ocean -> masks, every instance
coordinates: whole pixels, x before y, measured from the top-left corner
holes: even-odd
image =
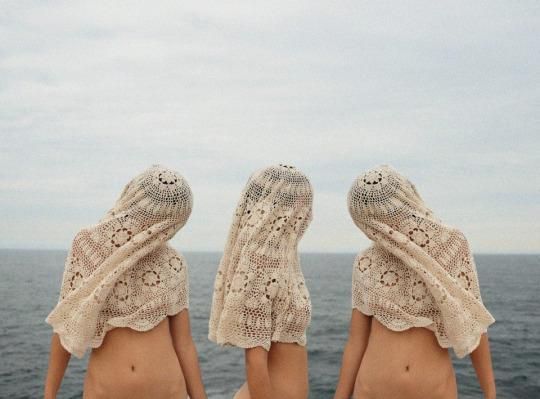
[[[44,319],[56,303],[66,255],[66,251],[14,250],[0,250],[0,398],[42,398],[44,380],[47,366],[51,329]],[[540,272],[540,255],[477,255],[476,259],[483,299],[487,307],[497,320],[489,331],[498,398],[509,398],[531,399],[540,398]],[[301,255],[302,266],[312,298],[313,312],[312,322],[308,332],[310,399],[332,398],[340,366],[342,352],[347,336],[350,308],[351,271],[354,254],[318,254],[310,253]],[[201,252],[185,252],[190,274],[190,311],[193,335],[197,345],[205,385],[210,399],[230,398],[244,381],[243,350],[219,347],[207,340],[207,329],[214,276],[221,253]],[[81,398],[83,381],[88,354],[82,360],[72,357],[57,398]],[[454,361],[459,389],[459,397],[465,399],[482,397],[470,360],[466,357]]]

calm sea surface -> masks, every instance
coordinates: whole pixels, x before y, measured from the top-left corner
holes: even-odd
[[[51,330],[44,319],[56,303],[66,252],[62,251],[38,251],[0,250],[0,398],[41,398],[44,377],[46,371]],[[497,321],[490,329],[491,346],[499,398],[540,399],[540,255],[478,255],[476,258],[484,302]],[[354,254],[303,254],[302,266],[312,298],[313,316],[308,335],[311,399],[331,399],[339,371],[342,349],[346,339],[350,312],[351,271]],[[220,257],[219,253],[186,252],[186,256],[190,269],[190,310],[193,334],[198,347],[203,375],[210,399],[232,398],[232,393],[244,382],[243,353],[240,349],[219,347],[207,340],[207,321],[209,315],[214,275]],[[88,354],[82,361],[72,356],[58,398],[80,398]],[[461,398],[482,398],[472,366],[468,358],[454,360]]]

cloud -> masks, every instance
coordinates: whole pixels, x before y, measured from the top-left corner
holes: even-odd
[[[249,174],[257,168],[280,162],[295,164],[311,177],[316,191],[314,222],[301,244],[304,251],[357,251],[367,243],[349,219],[344,200],[352,179],[365,169],[381,163],[390,163],[413,179],[433,209],[469,234],[476,252],[539,252],[540,230],[532,223],[540,198],[538,118],[540,54],[538,42],[540,11],[537,3],[454,2],[452,6],[419,2],[266,2],[214,4],[195,2],[161,2],[159,7],[148,2],[23,2],[6,2],[0,21],[0,216],[5,223],[0,235],[1,247],[66,248],[77,229],[96,220],[111,205],[127,180],[154,162],[179,169],[192,185],[196,202],[192,218],[175,243],[186,249],[221,250],[237,198]]]

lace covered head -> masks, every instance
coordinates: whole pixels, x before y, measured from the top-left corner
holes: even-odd
[[[352,305],[363,313],[374,316],[390,329],[399,331],[414,327],[425,327],[433,331],[442,347],[453,347],[458,357],[462,357],[477,347],[481,335],[494,320],[482,303],[474,259],[468,243],[462,232],[445,224],[427,207],[412,183],[389,166],[383,165],[364,173],[354,181],[348,195],[348,205],[351,216],[356,225],[373,241],[373,245],[357,256],[353,271],[353,290]]]
[[[251,175],[243,191],[235,211],[225,250],[216,275],[209,329],[209,338],[215,342],[243,347],[263,346],[268,350],[272,341],[305,343],[305,332],[310,321],[311,307],[309,296],[300,267],[297,246],[312,219],[312,187],[307,177],[296,168],[286,165],[278,165],[259,170]]]
[[[78,357],[82,357],[87,348],[100,346],[107,331],[115,327],[130,327],[136,330],[145,331],[151,329],[165,317],[188,307],[187,265],[182,255],[168,245],[167,241],[185,224],[190,215],[193,202],[190,187],[181,175],[160,165],[154,165],[130,181],[124,188],[116,203],[97,224],[81,229],[76,235],[68,252],[58,303],[46,320],[59,335],[63,346]]]

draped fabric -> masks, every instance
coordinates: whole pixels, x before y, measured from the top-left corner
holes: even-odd
[[[382,165],[363,174],[354,181],[348,195],[348,208],[353,221],[373,242],[371,246],[358,254],[353,265],[352,306],[367,315],[372,315],[389,329],[396,331],[402,331],[412,327],[424,327],[434,332],[441,347],[452,347],[458,357],[463,357],[477,347],[481,336],[495,320],[483,305],[475,263],[468,241],[461,231],[445,224],[425,205],[416,188],[409,180],[387,165]]]
[[[311,317],[311,301],[300,266],[298,244],[312,218],[312,188],[308,178],[295,167],[284,165],[278,165],[259,170],[251,175],[242,193],[235,212],[223,256],[220,262],[215,280],[211,313],[209,324],[209,339],[223,345],[232,345],[245,348],[259,346],[269,350],[272,341],[306,344],[306,333]]]
[[[167,316],[178,313],[189,306],[187,265],[183,256],[169,245],[168,241],[186,222],[192,210],[192,195],[189,185],[181,175],[160,165],[153,165],[127,183],[115,204],[98,223],[81,229],[75,236],[66,259],[58,303],[45,320],[60,337],[62,345],[77,357],[82,357],[87,348],[99,347],[108,331],[116,327],[128,327],[140,331],[150,330]]]

